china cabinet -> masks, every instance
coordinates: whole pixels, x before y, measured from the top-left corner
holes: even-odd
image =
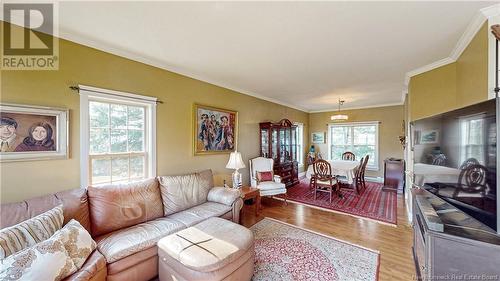
[[[264,122],[260,123],[260,156],[274,159],[274,174],[281,176],[282,182],[288,187],[299,183],[298,176],[298,158],[297,143],[297,126],[292,124],[291,120],[283,119],[277,123],[269,122]]]

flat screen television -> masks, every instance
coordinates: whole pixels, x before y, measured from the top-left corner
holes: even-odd
[[[498,215],[497,174],[497,99],[487,101],[412,122],[412,135],[414,162],[414,183],[424,188],[498,232]]]

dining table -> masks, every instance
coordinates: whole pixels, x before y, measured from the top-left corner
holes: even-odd
[[[427,183],[457,183],[459,179],[460,169],[442,166],[420,163],[415,163],[413,168],[414,180],[414,184],[421,186]]]
[[[332,171],[332,175],[344,177],[347,181],[348,184],[353,184],[354,182],[356,170],[360,164],[360,161],[344,160],[325,160],[331,165]],[[306,178],[309,180],[314,173],[313,168],[313,164],[308,166],[306,173]]]

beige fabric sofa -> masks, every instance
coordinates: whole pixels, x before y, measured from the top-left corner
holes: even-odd
[[[163,237],[213,217],[221,217],[237,223],[239,219],[239,213],[243,203],[239,190],[230,189],[213,186],[213,177],[210,169],[202,172],[179,176],[160,177],[122,185],[91,187],[60,192],[16,203],[2,204],[0,208],[0,227],[4,228],[18,223],[44,212],[62,203],[63,205],[65,223],[73,218],[77,220],[90,232],[97,243],[97,248],[87,260],[82,269],[70,276],[65,280],[148,280],[158,275],[158,252],[156,243]],[[165,210],[169,211],[165,217]]]

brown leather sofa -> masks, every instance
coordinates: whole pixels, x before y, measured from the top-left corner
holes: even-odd
[[[135,280],[149,280],[158,275],[158,252],[156,244],[159,239],[212,217],[219,217],[238,222],[240,210],[243,204],[239,191],[220,187],[213,187],[213,179],[211,170],[181,176],[160,177],[127,184],[68,190],[15,203],[1,204],[0,209],[0,228],[11,226],[44,212],[62,203],[65,223],[72,219],[78,220],[92,235],[97,244],[97,248],[89,257],[81,269],[64,280]],[[161,180],[169,183],[160,185]],[[163,202],[169,202],[164,207]],[[188,192],[178,193],[184,190]]]

